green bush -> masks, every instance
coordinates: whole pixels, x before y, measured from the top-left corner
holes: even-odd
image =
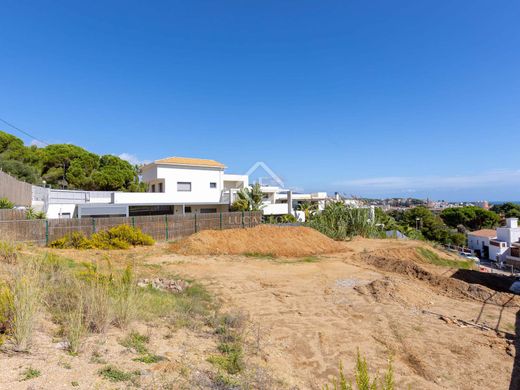
[[[394,390],[394,380],[392,362],[389,358],[387,369],[382,379],[379,379],[377,374],[373,379],[370,375],[366,358],[362,357],[358,349],[354,379],[355,385],[347,379],[344,373],[342,364],[339,365],[339,373],[337,377],[333,378],[331,386],[328,384],[324,386],[323,390]]]
[[[89,249],[93,248],[102,249],[127,249],[133,246],[149,246],[155,243],[152,237],[142,232],[139,228],[135,228],[127,225],[120,225],[107,230],[95,233],[88,239],[83,232],[74,232],[67,235],[50,243],[50,247],[62,249],[68,248],[81,249]]]
[[[328,204],[323,211],[314,215],[311,219],[309,226],[336,240],[343,240],[351,238],[355,236],[370,237],[368,238],[380,237],[382,230],[376,214],[375,220],[371,220],[370,209],[364,208],[355,208],[347,206],[341,202],[333,202]]]
[[[2,198],[0,198],[0,209],[13,209],[15,205],[15,204],[8,199],[4,197]]]

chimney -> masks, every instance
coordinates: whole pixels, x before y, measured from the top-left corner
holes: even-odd
[[[506,221],[506,227],[509,228],[518,228],[518,218],[507,218]]]

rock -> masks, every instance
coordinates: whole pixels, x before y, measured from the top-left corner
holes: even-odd
[[[156,278],[154,279],[142,279],[138,280],[137,285],[143,288],[150,286],[155,289],[163,291],[167,291],[173,293],[181,293],[185,291],[189,287],[189,283],[183,280],[176,280],[170,279]]]
[[[70,347],[70,345],[68,341],[62,341],[60,342],[59,342],[54,345],[56,349],[64,350],[68,350]]]

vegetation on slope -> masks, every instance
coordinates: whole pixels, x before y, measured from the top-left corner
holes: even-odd
[[[139,182],[138,173],[138,168],[116,156],[110,155],[99,156],[80,147],[70,144],[55,144],[40,148],[35,146],[25,146],[22,140],[10,134],[0,131],[0,169],[21,180],[34,184],[40,184],[44,181],[53,188],[61,188],[93,190],[145,191],[145,185]]]

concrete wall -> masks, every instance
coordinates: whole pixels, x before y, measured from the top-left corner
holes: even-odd
[[[17,206],[31,206],[32,200],[32,185],[18,180],[15,178],[1,171],[0,172],[0,198],[6,197]]]

